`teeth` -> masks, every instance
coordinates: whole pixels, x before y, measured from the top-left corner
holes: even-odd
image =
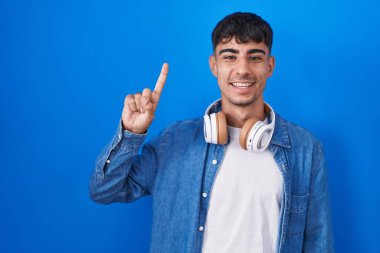
[[[233,82],[234,83],[230,83],[235,87],[240,87],[238,88],[245,87],[249,87],[254,83],[247,83]]]

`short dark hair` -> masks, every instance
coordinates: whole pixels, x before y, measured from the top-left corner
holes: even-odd
[[[259,43],[263,42],[268,48],[270,53],[273,39],[273,33],[272,29],[269,24],[259,16],[253,13],[243,12],[236,12],[225,17],[217,24],[212,33],[212,42],[214,51],[219,43],[227,43],[234,38],[236,39],[237,43],[243,43],[254,42]]]

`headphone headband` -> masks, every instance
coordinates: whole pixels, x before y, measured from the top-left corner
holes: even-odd
[[[209,115],[211,111],[213,108],[214,107],[216,107],[219,103],[220,101],[221,103],[221,98],[220,98],[216,100],[210,104],[207,108],[205,112],[205,115]]]
[[[275,115],[274,111],[270,105],[265,102],[264,103],[264,108],[265,114],[269,116],[270,120],[269,126],[273,129],[274,129],[275,125]],[[272,135],[270,136],[271,138],[272,136]],[[273,130],[272,133],[273,134]]]
[[[243,126],[240,135],[240,144],[243,149],[250,150],[257,152],[262,152],[267,148],[273,135],[275,126],[275,114],[270,105],[264,102],[264,109],[265,113],[269,119],[268,125],[263,122],[253,118],[248,119]],[[221,99],[217,99],[207,107],[204,117],[204,134],[206,143],[221,144],[227,144],[227,135],[228,135],[226,119],[223,112],[215,112],[220,107]]]
[[[264,102],[264,110],[266,115],[269,116],[270,120],[269,127],[270,125],[273,129],[274,128],[275,120],[275,115],[274,111],[270,105]],[[210,104],[207,108],[205,112],[205,115],[210,115],[212,109],[218,106],[218,105],[221,101],[221,97]]]

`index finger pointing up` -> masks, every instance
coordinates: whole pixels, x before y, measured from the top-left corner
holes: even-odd
[[[165,62],[162,66],[161,72],[156,83],[156,85],[154,91],[158,96],[158,99],[161,94],[165,84],[167,77],[167,76],[169,69],[169,65],[166,63]]]

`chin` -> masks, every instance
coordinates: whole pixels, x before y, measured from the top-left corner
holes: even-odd
[[[256,97],[251,97],[253,98],[228,98],[228,101],[232,104],[236,106],[247,106],[251,105],[255,103],[257,99]]]

